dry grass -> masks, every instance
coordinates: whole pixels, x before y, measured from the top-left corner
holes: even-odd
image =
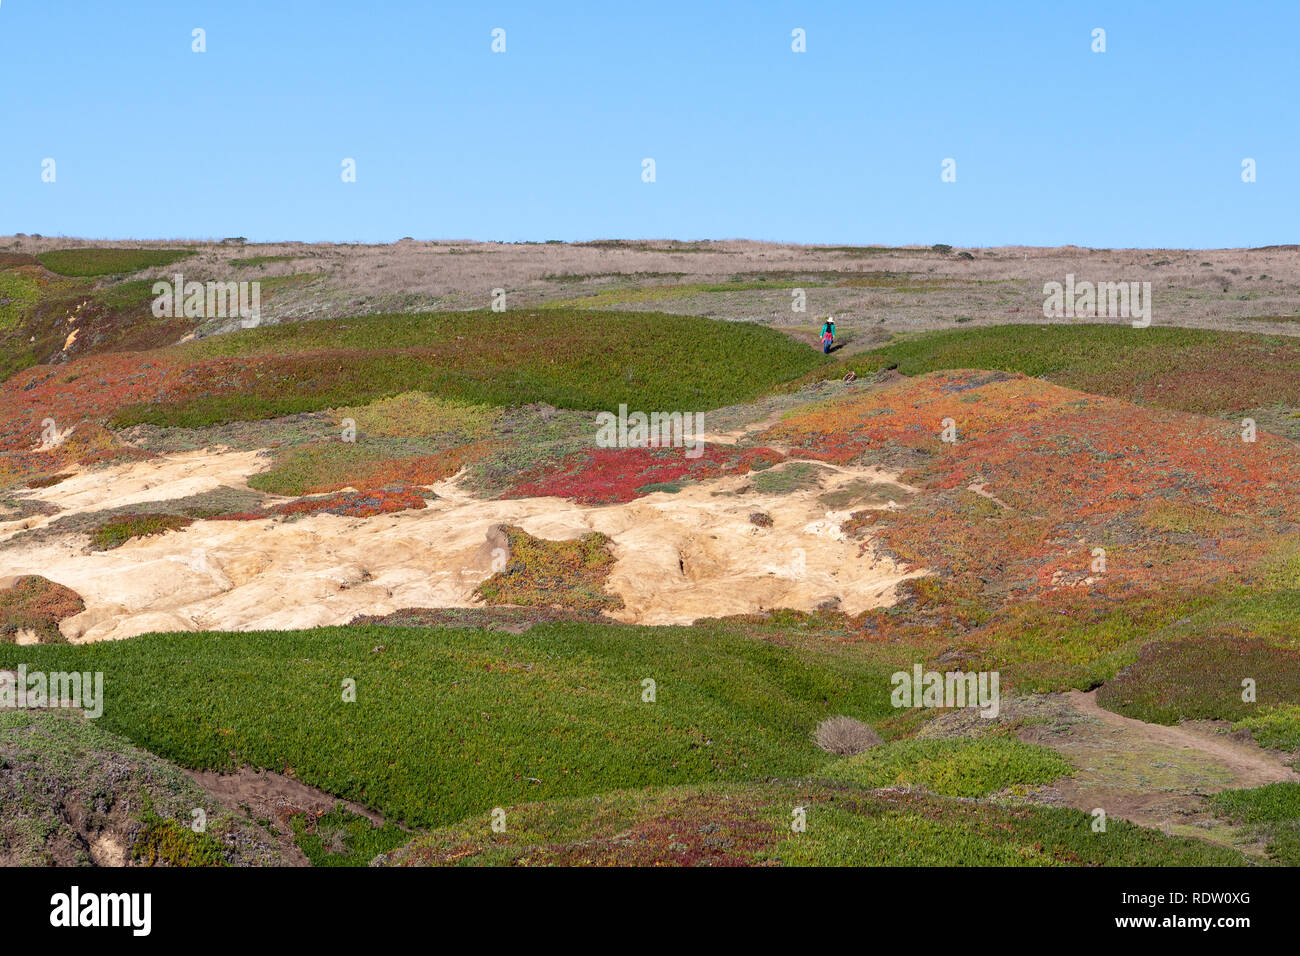
[[[852,756],[883,743],[882,738],[871,726],[853,718],[840,715],[823,720],[814,730],[813,737],[818,747],[827,752],[842,756]]]
[[[937,252],[927,247],[817,247],[732,240],[701,243],[661,241],[526,244],[402,241],[386,245],[284,243],[246,244],[173,240],[112,242],[58,238],[0,237],[0,254],[20,256],[80,247],[195,248],[198,254],[173,267],[194,280],[267,279],[305,274],[321,276],[321,281],[284,288],[263,309],[265,322],[366,313],[487,307],[494,287],[507,289],[509,308],[549,305],[599,293],[603,307],[618,307],[618,289],[629,292],[626,307],[766,322],[795,330],[814,330],[821,316],[833,313],[849,351],[874,344],[882,331],[912,331],[952,327],[960,319],[975,324],[1068,321],[1042,318],[1042,284],[1072,273],[1080,280],[1150,281],[1155,299],[1154,324],[1300,335],[1300,259],[1293,248],[1210,250],[1092,250],[1073,247],[1045,248],[1003,247]],[[789,288],[804,287],[808,295],[807,314],[791,313]],[[684,294],[683,286],[729,284],[743,289]],[[646,298],[646,286],[666,286],[664,299]]]

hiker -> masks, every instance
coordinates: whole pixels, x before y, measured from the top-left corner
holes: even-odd
[[[829,353],[831,347],[834,341],[835,327],[833,316],[830,316],[824,323],[821,330],[821,337],[824,353]]]

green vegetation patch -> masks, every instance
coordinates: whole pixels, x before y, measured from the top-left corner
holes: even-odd
[[[846,510],[853,507],[879,507],[887,504],[891,501],[898,503],[906,502],[911,495],[909,490],[891,482],[882,482],[865,479],[856,479],[818,497],[818,502],[833,510]]]
[[[290,819],[295,842],[308,858],[313,866],[367,866],[371,860],[400,846],[409,840],[409,834],[394,825],[377,826],[364,816],[351,811],[341,802],[332,811],[318,816],[306,813],[294,814]]]
[[[25,272],[7,271],[0,271],[0,330],[11,329],[29,315],[41,298],[41,290],[35,279]]]
[[[144,866],[207,867],[226,865],[221,844],[206,832],[199,833],[175,819],[161,817],[149,806],[143,817],[143,824],[131,848],[131,854],[134,861]]]
[[[1271,858],[1284,865],[1300,867],[1300,783],[1279,782],[1256,788],[1222,791],[1209,798],[1216,814],[1249,827],[1252,833],[1264,842]]]
[[[505,831],[493,832],[487,811],[418,837],[385,859],[391,865],[481,866],[485,865],[694,866],[776,865],[862,866],[912,866],[1245,865],[1242,854],[1192,839],[1175,838],[1119,820],[1110,822],[1104,835],[1092,832],[1090,815],[1071,809],[1027,805],[1009,806],[951,799],[915,791],[871,791],[855,785],[809,780],[624,790],[587,798],[505,807]],[[794,833],[792,823],[801,810],[806,828]]]
[[[476,597],[491,605],[555,606],[582,611],[616,609],[623,606],[621,599],[604,591],[603,584],[616,560],[611,550],[609,536],[599,532],[584,534],[579,539],[554,541],[536,538],[516,526],[503,526],[500,530],[508,543],[505,567],[478,585],[474,592]]]
[[[66,276],[87,277],[133,273],[144,269],[163,267],[195,254],[195,250],[179,249],[137,249],[90,247],[73,249],[56,250],[38,254],[36,258],[50,271]]]
[[[920,787],[938,794],[956,797],[982,797],[1011,787],[1046,784],[1074,772],[1070,762],[1050,748],[1022,742],[1012,737],[1001,735],[976,738],[903,740],[877,747],[829,766],[823,772],[830,779],[843,780],[874,788],[906,785]]]
[[[275,865],[283,862],[279,849],[260,829],[218,805],[183,770],[136,747],[107,730],[103,722],[70,711],[0,710],[0,866],[123,866],[132,862],[150,865]],[[194,810],[202,810],[206,819],[205,834],[193,831]]]
[[[749,400],[830,360],[776,331],[757,325],[651,313],[538,310],[534,311],[433,313],[368,316],[328,322],[304,322],[257,328],[208,337],[166,351],[165,360],[198,365],[187,371],[184,397],[125,408],[113,418],[117,425],[149,424],[194,427],[235,420],[254,420],[333,407],[359,405],[413,391],[433,393],[450,402],[472,405],[510,406],[541,401],[560,408],[617,411],[620,404],[644,411],[697,411]],[[239,364],[209,361],[240,358]]]
[[[99,725],[184,766],[202,769],[269,768],[412,825],[445,825],[496,806],[605,792],[610,789],[807,774],[834,758],[815,748],[810,733],[825,717],[848,712],[872,723],[893,713],[887,668],[842,645],[790,648],[717,626],[643,628],[612,624],[539,624],[520,635],[480,630],[355,626],[296,631],[147,635],[124,642],[28,647],[0,646],[0,666],[103,672],[106,699]],[[344,700],[344,680],[355,680],[356,702]]]
[[[761,471],[753,475],[749,482],[749,488],[758,493],[782,495],[819,487],[823,478],[830,470],[821,465],[796,461]]]
[[[183,528],[191,524],[193,519],[181,515],[161,513],[150,513],[146,514],[129,514],[114,518],[100,525],[91,532],[91,546],[93,550],[109,550],[119,547],[132,538],[152,536]]]
[[[468,405],[451,401],[423,392],[408,392],[358,407],[335,409],[332,414],[339,420],[350,419],[354,422],[357,436],[412,437],[431,439],[453,439],[457,442],[479,439],[490,435],[501,417],[501,410],[484,405]]]
[[[156,281],[150,278],[119,283],[94,292],[94,299],[106,307],[114,311],[140,310],[151,305],[154,298],[153,287]]]
[[[1216,812],[1244,823],[1268,823],[1284,821],[1300,822],[1300,783],[1279,782],[1256,788],[1223,791],[1210,797]]]
[[[1115,712],[1149,722],[1170,725],[1193,719],[1220,719],[1237,721],[1261,716],[1261,705],[1291,704],[1300,699],[1300,651],[1274,645],[1257,638],[1209,635],[1200,637],[1149,643],[1141,649],[1136,661],[1098,690],[1097,702]],[[1253,687],[1255,699],[1242,700]]]
[[[1264,705],[1259,706],[1257,712],[1240,719],[1235,726],[1249,731],[1256,742],[1265,747],[1286,751],[1300,751],[1300,705],[1290,704]]]
[[[1070,388],[1158,407],[1214,415],[1275,404],[1300,405],[1300,377],[1294,374],[1300,362],[1300,340],[1277,336],[1156,327],[1137,329],[1121,324],[1039,325],[1015,324],[924,332],[855,356],[817,375],[840,376],[846,367],[862,375],[893,367],[908,377],[944,369],[990,369],[1039,377]]]
[[[278,450],[270,467],[248,479],[251,487],[270,493],[289,496],[335,491],[349,486],[370,489],[403,484],[429,484],[455,474],[462,466],[487,452],[490,446],[481,441],[495,432],[503,412],[487,406],[458,404],[421,392],[409,392],[366,405],[333,409],[299,424],[300,429],[285,428],[286,445]]]

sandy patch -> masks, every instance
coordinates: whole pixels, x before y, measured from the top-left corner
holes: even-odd
[[[845,538],[839,527],[850,511],[828,511],[816,498],[855,480],[898,481],[877,468],[826,468],[822,486],[782,495],[739,493],[749,480],[739,475],[618,505],[585,506],[550,497],[491,502],[472,497],[451,481],[432,486],[441,497],[424,509],[362,519],[320,514],[297,520],[199,521],[180,531],[136,540],[111,551],[89,552],[84,537],[76,536],[0,551],[0,576],[39,573],[80,593],[87,610],[62,622],[62,632],[74,642],[125,638],[153,631],[287,629],[346,623],[358,614],[386,614],[406,607],[474,607],[473,588],[494,571],[487,533],[498,523],[514,524],[540,539],[570,539],[595,530],[612,537],[616,561],[605,587],[626,605],[612,616],[627,623],[678,624],[700,618],[783,608],[811,610],[830,601],[849,614],[892,603],[900,581],[923,574]],[[225,484],[239,486],[262,465],[255,452],[171,456],[80,474],[39,493],[68,512],[197,494]],[[748,518],[755,511],[771,516],[771,527],[757,527]]]
[[[79,470],[76,474],[50,487],[25,493],[22,497],[51,503],[60,510],[57,514],[0,523],[0,541],[26,529],[38,527],[56,518],[77,513],[102,510],[153,501],[174,500],[204,493],[225,486],[243,487],[248,476],[265,468],[266,459],[253,452],[193,452],[131,462],[118,467]]]

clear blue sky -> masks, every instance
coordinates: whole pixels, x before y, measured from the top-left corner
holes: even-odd
[[[1300,5],[1293,0],[1244,3],[1180,2],[775,2],[479,3],[313,0],[0,0],[0,232],[119,238],[249,238],[255,240],[391,241],[403,237],[496,240],[624,238],[746,238],[802,242],[1211,247],[1300,242]],[[507,53],[491,53],[491,30],[506,29]],[[1256,159],[1258,182],[1241,182],[1241,160]],[[957,183],[940,182],[941,161],[956,159]],[[190,52],[194,27],[206,29],[207,53]],[[1106,29],[1107,53],[1090,51],[1094,27]],[[345,156],[357,160],[357,183],[339,178]],[[807,53],[790,52],[794,27],[807,33]],[[640,180],[644,157],[657,161],[657,182]],[[44,158],[56,159],[56,183],[40,181]]]

